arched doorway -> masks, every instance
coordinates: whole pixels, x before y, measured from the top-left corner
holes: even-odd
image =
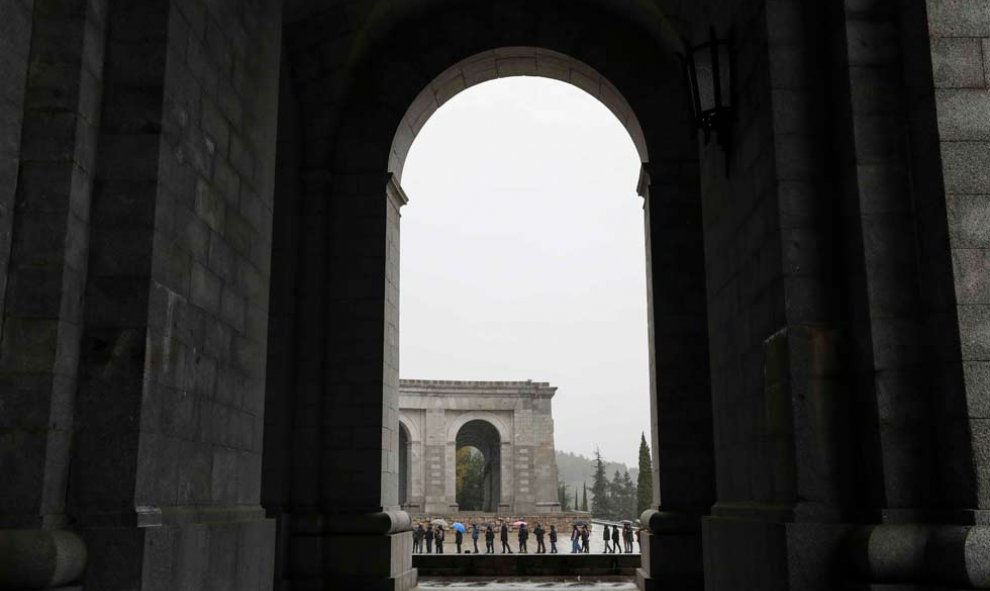
[[[411,476],[410,472],[411,458],[411,440],[408,428],[404,425],[400,423],[399,428],[399,444],[398,448],[399,462],[399,504],[403,507],[407,506],[409,499],[411,486],[410,481]]]
[[[501,440],[498,430],[490,423],[483,420],[471,420],[463,425],[457,432],[455,447],[456,465],[456,501],[461,511],[474,511],[495,512],[499,508],[501,489]]]
[[[366,469],[345,471],[351,487],[316,486],[310,495],[335,514],[361,514],[355,521],[370,520],[369,511],[388,515],[400,506],[400,463],[398,324],[400,210],[408,199],[400,183],[404,158],[424,121],[447,99],[470,85],[497,77],[526,74],[555,78],[583,88],[608,106],[628,129],[643,166],[637,192],[644,197],[650,348],[653,449],[658,456],[682,459],[654,464],[655,506],[680,525],[666,533],[668,542],[684,549],[670,565],[653,564],[646,578],[662,580],[668,567],[682,579],[701,580],[701,517],[709,513],[714,495],[704,258],[697,146],[691,127],[679,61],[651,33],[592,3],[566,7],[550,2],[498,2],[482,14],[457,3],[438,3],[376,38],[376,45],[356,59],[355,74],[345,87],[323,85],[322,54],[311,69],[297,70],[285,93],[286,119],[299,121],[299,151],[290,165],[301,171],[299,184],[291,190],[298,200],[276,203],[298,212],[299,255],[297,289],[295,343],[319,343],[299,351],[295,361],[301,381],[296,406],[317,406],[326,417],[355,417],[349,421],[331,419],[333,428],[318,437],[325,482],[345,466],[352,466],[355,451],[368,460]],[[530,22],[563,24],[564,29],[502,26],[518,9]],[[442,51],[434,51],[435,39],[449,39],[447,24],[462,17],[467,23]],[[393,561],[388,578],[407,577],[411,562]],[[401,536],[405,525],[390,517],[381,535]],[[575,19],[596,26],[584,28],[579,36],[560,34]],[[326,532],[325,536],[349,545],[357,531]],[[328,23],[314,18],[301,27],[317,36]],[[426,470],[437,470],[447,459],[424,456]],[[637,55],[635,62],[611,59],[616,54]],[[284,534],[291,538],[313,535],[302,529]],[[300,54],[319,48],[320,43],[296,48]],[[368,540],[367,552],[387,553]]]

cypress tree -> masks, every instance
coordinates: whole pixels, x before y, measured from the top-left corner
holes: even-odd
[[[621,475],[619,470],[615,470],[612,480],[609,484],[610,500],[610,506],[611,512],[608,518],[614,520],[624,519],[628,517],[625,510],[626,505],[625,501]]]
[[[613,511],[610,501],[609,488],[609,482],[605,472],[605,466],[601,456],[600,450],[596,448],[595,455],[595,471],[593,475],[592,485],[593,505],[593,515],[600,517],[608,517],[612,515]]]
[[[635,519],[636,515],[637,501],[637,486],[633,482],[628,471],[623,473],[621,482],[622,496],[622,513],[629,519]]]
[[[583,490],[582,511],[588,512],[586,511],[590,510],[588,509],[587,486],[585,482]]]
[[[637,505],[636,510],[638,515],[651,507],[653,501],[652,478],[652,463],[650,450],[645,438],[645,434],[641,432],[641,441],[639,451],[637,488],[636,489]]]

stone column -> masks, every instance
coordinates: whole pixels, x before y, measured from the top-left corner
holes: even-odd
[[[99,126],[106,14],[106,2],[62,0],[45,3],[16,0],[5,3],[0,28],[0,213],[0,474],[5,475],[0,491],[0,588],[60,586],[78,579],[86,565],[86,548],[75,534],[60,530],[68,525],[65,506],[71,451],[89,240],[89,220]]]
[[[311,524],[318,536],[299,538],[293,560],[319,564],[320,578],[333,586],[374,590],[398,590],[416,587],[416,572],[411,565],[412,536],[409,516],[398,508],[398,371],[399,210],[408,200],[392,176],[341,172],[334,174],[330,218],[328,273],[326,385],[322,400],[322,439],[320,517]]]
[[[447,441],[444,447],[444,492],[446,501],[445,512],[457,512],[459,508],[456,497],[456,459],[457,445],[455,441]]]
[[[937,361],[931,408],[937,412],[935,464],[937,505],[947,510],[946,523],[990,524],[990,311],[990,149],[990,25],[986,4],[975,0],[961,3],[955,8],[943,2],[928,0],[923,3],[899,3],[905,28],[904,55],[905,78],[911,98],[912,174],[919,186],[916,192],[922,296],[927,314],[925,320],[926,356]]]
[[[513,452],[514,447],[511,441],[502,441],[500,445],[500,455],[501,487],[499,503],[497,509],[499,513],[508,513],[514,511],[515,503],[515,484],[514,473],[515,465]]]
[[[279,44],[280,2],[220,5],[194,1],[152,0],[139,3],[109,2],[98,161],[90,215],[90,244],[69,499],[69,510],[90,551],[85,587],[105,590],[209,587],[268,588],[272,580],[274,526],[260,506],[261,462]]]
[[[711,399],[708,382],[708,347],[705,303],[704,258],[697,188],[692,186],[690,175],[695,169],[686,165],[681,177],[666,171],[653,178],[645,164],[638,189],[644,200],[647,259],[648,313],[649,322],[654,506],[640,517],[645,528],[641,535],[642,565],[637,574],[638,587],[646,591],[673,585],[680,589],[699,589],[703,588],[701,518],[708,513],[714,500]]]
[[[449,473],[446,456],[447,451],[446,434],[446,417],[442,408],[438,405],[434,408],[427,408],[425,413],[424,430],[424,472],[425,494],[424,512],[429,513],[444,513],[448,511],[450,503],[447,492],[447,481],[445,475]]]

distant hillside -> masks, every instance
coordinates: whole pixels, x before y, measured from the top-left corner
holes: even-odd
[[[594,469],[594,459],[572,453],[556,450],[556,458],[559,480],[566,484],[569,497],[573,499],[575,489],[580,491],[583,483],[587,483],[589,490],[589,503],[592,499],[590,491]],[[606,457],[606,473],[610,481],[617,469],[620,473],[628,471],[632,480],[636,481],[638,474],[638,468],[629,468],[623,464],[615,462],[608,462]]]

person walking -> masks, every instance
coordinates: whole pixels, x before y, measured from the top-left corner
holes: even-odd
[[[508,533],[509,529],[507,524],[503,521],[500,528],[500,539],[502,551],[503,554],[507,552],[510,554],[513,554],[508,542]]]
[[[455,541],[457,555],[462,553],[463,531],[459,528],[455,528]]]
[[[625,547],[625,553],[633,553],[633,534],[631,526],[629,524],[625,524],[623,533],[624,537]]]
[[[479,534],[479,529],[476,523],[471,523],[471,536],[473,544],[474,552],[476,554],[480,553],[478,546]]]
[[[580,532],[577,525],[573,525],[573,527],[570,539],[572,544],[572,548],[571,553],[578,553],[580,546]]]
[[[518,535],[519,553],[528,553],[527,545],[527,541],[529,536],[529,531],[526,524],[524,523],[520,525]]]
[[[495,553],[494,546],[495,533],[490,523],[486,529],[485,533],[486,549],[486,554],[491,554]]]
[[[551,549],[550,553],[554,554],[558,553],[556,545],[557,541],[557,531],[555,525],[551,524],[549,534],[549,540],[551,545]]]
[[[641,538],[641,536],[642,528],[637,528],[635,532],[636,543],[638,548],[639,553],[642,553]]]
[[[612,545],[613,551],[618,552],[620,535],[619,532],[619,528],[617,525],[612,528],[612,540],[613,544]]]
[[[445,531],[442,525],[438,525],[437,530],[435,536],[436,548],[437,554],[443,554],[443,544],[445,537]]]
[[[610,544],[611,534],[610,526],[605,524],[603,533],[604,549],[604,553],[612,553],[612,549]]]
[[[427,554],[432,554],[433,550],[433,544],[435,533],[432,524],[427,526],[425,533],[426,546],[426,550]]]
[[[545,537],[545,531],[541,524],[537,523],[534,533],[536,537],[537,544],[537,548],[536,553],[546,553],[546,548],[544,539]]]
[[[587,526],[583,526],[581,533],[581,545],[582,543],[581,551],[584,553],[590,553],[590,532]]]

